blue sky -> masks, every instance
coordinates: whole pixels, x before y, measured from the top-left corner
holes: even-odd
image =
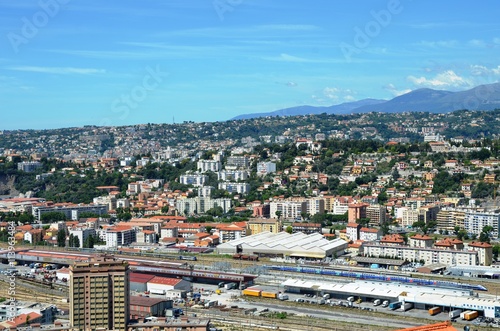
[[[241,114],[263,112],[301,105],[330,105],[367,98],[389,99],[397,95],[422,87],[451,90],[462,90],[481,84],[497,82],[500,77],[500,25],[498,21],[499,1],[482,1],[480,6],[472,1],[443,2],[400,0],[371,1],[235,0],[0,0],[0,129],[42,129],[91,125],[125,125],[141,123],[203,122],[224,121]]]

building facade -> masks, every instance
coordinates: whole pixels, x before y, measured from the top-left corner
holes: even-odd
[[[93,331],[99,328],[104,328],[108,330],[126,330],[129,317],[129,276],[128,263],[116,260],[113,256],[104,256],[91,257],[90,261],[80,262],[75,262],[70,268],[70,286],[69,290],[70,306],[70,322],[73,327],[80,330]]]

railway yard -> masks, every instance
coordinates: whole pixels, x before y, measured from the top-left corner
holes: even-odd
[[[408,311],[399,307],[392,309],[375,303],[376,297],[363,296],[360,291],[344,295],[343,290],[350,291],[353,283],[372,291],[382,287],[407,286],[401,290],[410,292],[417,288],[422,290],[428,287],[445,295],[451,291],[472,291],[477,298],[491,301],[500,306],[497,295],[500,289],[500,284],[497,280],[390,272],[386,270],[375,272],[350,266],[289,265],[264,258],[256,259],[235,259],[231,256],[207,254],[163,255],[143,252],[136,254],[115,252],[115,257],[129,261],[132,271],[161,273],[170,268],[187,270],[195,286],[216,287],[217,282],[209,272],[216,274],[253,275],[249,278],[243,278],[235,289],[224,290],[219,294],[212,294],[210,298],[218,302],[220,306],[207,309],[200,306],[188,307],[191,313],[210,318],[215,324],[228,330],[280,329],[285,330],[357,330],[361,329],[381,331],[432,323],[450,319],[451,304],[448,310],[445,298],[436,316],[430,315],[431,307],[427,304],[420,305],[416,302]],[[38,301],[56,305],[59,309],[68,310],[67,284],[46,282],[23,277],[16,277],[16,300],[29,301],[36,297]],[[458,330],[465,325],[472,325],[474,330],[485,330],[500,326],[496,318],[487,318],[486,311],[473,319],[452,318]],[[84,258],[92,253],[87,251],[67,251],[40,249],[29,249],[52,256],[54,261],[60,255]],[[287,300],[280,300],[276,297],[253,296],[245,295],[244,287],[272,293],[287,293]],[[8,277],[2,274],[0,278],[0,297],[8,298]],[[133,266],[153,269],[134,270]],[[204,280],[201,271],[209,274]],[[58,266],[64,265],[59,261]]]

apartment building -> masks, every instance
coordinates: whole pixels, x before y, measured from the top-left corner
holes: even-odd
[[[267,174],[276,172],[276,164],[272,162],[259,162],[257,165],[257,174],[260,175],[265,175]]]
[[[296,223],[292,223],[292,233],[303,232],[301,233],[308,234],[317,233],[321,233],[322,229],[321,224],[319,223],[314,223],[294,222]]]
[[[195,187],[202,187],[208,180],[208,176],[196,173],[192,173],[194,174],[185,174],[180,176],[179,181],[182,184],[187,185],[191,185]]]
[[[199,213],[205,213],[206,211],[215,207],[221,207],[224,213],[228,212],[231,208],[232,204],[232,200],[228,198],[222,198],[214,199],[207,197],[197,197],[193,198],[179,199],[176,202],[176,208],[180,213],[189,215]]]
[[[311,198],[308,200],[307,209],[307,213],[312,216],[316,214],[321,214],[325,213],[325,202],[323,198]]]
[[[106,233],[106,247],[111,248],[115,248],[121,246],[125,246],[137,241],[136,240],[136,230],[129,227],[115,227],[107,230]]]
[[[93,331],[102,328],[106,330],[126,330],[129,317],[129,272],[127,262],[117,260],[111,256],[101,255],[103,256],[93,256],[88,261],[82,262],[76,262],[70,266],[70,282],[69,286],[70,312],[70,323],[76,329]]]
[[[78,220],[81,213],[86,212],[93,213],[99,215],[108,214],[108,205],[97,205],[91,204],[87,205],[81,204],[74,204],[70,203],[64,204],[57,204],[53,205],[44,203],[40,205],[32,207],[32,213],[36,220],[39,221],[41,220],[41,216],[45,213],[52,212],[59,212],[65,214],[67,219]]]
[[[216,160],[199,160],[197,163],[197,168],[201,173],[209,171],[216,172],[220,171],[222,169],[222,165],[220,161]]]
[[[248,171],[244,170],[223,170],[217,173],[218,179],[218,180],[223,181],[235,181],[235,182],[239,181],[243,181],[247,180],[249,176]]]
[[[248,194],[250,191],[250,184],[246,183],[228,182],[223,182],[218,184],[219,189],[228,191],[229,193]]]
[[[229,156],[227,159],[226,165],[226,169],[245,169],[250,167],[250,158],[247,156]]]
[[[277,233],[281,232],[281,227],[280,223],[277,219],[273,219],[253,218],[255,219],[250,219],[247,223],[247,227],[250,233],[248,234],[252,235],[257,234],[262,232],[266,232]]]
[[[270,202],[270,218],[278,218],[277,213],[278,211],[280,214],[282,219],[300,219],[302,212],[307,212],[307,201],[301,200],[301,201],[282,200]]]
[[[480,264],[479,255],[477,251],[470,250],[460,250],[433,248],[412,247],[404,245],[389,245],[378,243],[369,242],[362,245],[362,255],[377,258],[390,258],[402,260],[415,261],[419,262],[422,261],[426,264],[437,264],[435,263],[450,265],[469,265],[474,266]]]
[[[496,211],[486,212],[488,211],[469,211],[465,213],[464,224],[464,229],[468,232],[479,236],[485,226],[491,226],[494,230],[489,234],[494,238],[499,238],[499,226],[500,214],[497,209]]]
[[[366,207],[366,217],[370,219],[370,225],[373,226],[379,226],[389,221],[388,220],[387,210],[385,206],[377,205],[378,204],[373,204]]]

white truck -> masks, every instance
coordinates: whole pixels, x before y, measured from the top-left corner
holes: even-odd
[[[289,296],[288,295],[283,293],[279,293],[278,295],[278,299],[282,301],[287,300],[289,300]]]
[[[382,303],[380,299],[376,299],[375,301],[374,299],[373,305],[376,306],[380,305]]]
[[[460,309],[457,309],[450,311],[449,314],[450,319],[456,318],[460,317],[460,316],[462,312],[462,310]]]
[[[383,307],[388,307],[389,306],[389,302],[390,301],[387,300],[383,301],[382,306]]]

